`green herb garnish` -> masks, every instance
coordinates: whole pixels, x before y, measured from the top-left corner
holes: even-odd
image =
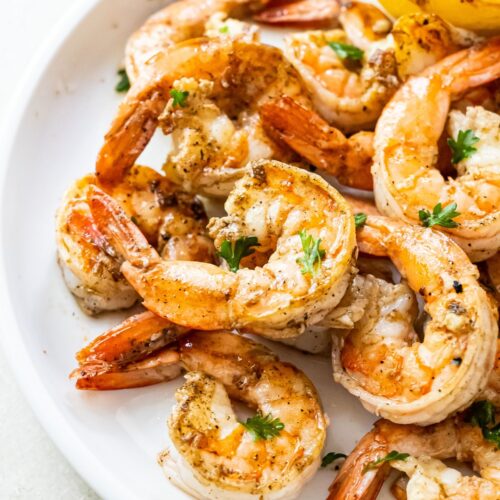
[[[130,88],[130,82],[127,74],[125,69],[124,68],[117,70],[117,73],[120,78],[118,82],[115,86],[115,91],[118,92],[125,92],[129,90]]]
[[[252,436],[254,441],[265,440],[278,436],[285,426],[278,418],[274,418],[269,414],[265,416],[258,414],[255,416],[247,419],[246,422],[240,422]]]
[[[360,49],[352,45],[344,43],[338,42],[328,42],[328,44],[334,51],[340,59],[344,60],[348,59],[353,61],[357,61],[361,60],[364,54],[363,50]]]
[[[325,257],[325,250],[320,249],[321,238],[316,240],[304,230],[301,230],[299,234],[301,240],[304,253],[304,257],[298,258],[296,261],[302,265],[302,274],[310,274],[311,276],[315,276],[321,264],[321,260]]]
[[[365,224],[367,219],[367,215],[361,212],[354,215],[355,225],[356,229],[363,227]]]
[[[337,460],[341,458],[345,458],[348,456],[342,453],[330,452],[329,452],[322,458],[321,467],[325,467]]]
[[[482,432],[483,436],[486,440],[491,442],[495,444],[498,449],[500,449],[500,423],[495,426],[495,427],[491,428],[487,428],[487,427],[482,428]]]
[[[170,96],[171,96],[173,100],[173,106],[177,106],[184,107],[186,106],[186,100],[189,95],[189,91],[184,91],[174,89],[170,90]]]
[[[223,34],[227,34],[229,31],[229,27],[228,25],[224,25],[219,28],[219,32]]]
[[[474,132],[469,129],[465,131],[460,130],[457,137],[456,142],[453,138],[448,138],[447,142],[449,146],[452,151],[452,163],[456,164],[462,160],[471,156],[477,150],[473,145],[479,141],[479,137],[475,136]]]
[[[443,208],[441,203],[438,203],[434,208],[432,214],[427,209],[419,210],[419,218],[424,227],[430,227],[437,225],[448,228],[456,228],[459,224],[451,219],[453,219],[461,214],[456,211],[457,205],[456,203],[452,203]]]
[[[242,258],[251,255],[256,251],[250,247],[260,246],[257,237],[251,236],[253,237],[241,237],[235,242],[231,242],[228,240],[224,240],[221,245],[219,255],[221,257],[227,262],[231,271],[236,272],[239,268],[240,262]]]
[[[489,401],[485,400],[475,402],[468,410],[467,413],[466,420],[472,424],[477,426],[484,427],[495,424],[495,408],[493,404]]]
[[[400,453],[395,450],[390,451],[385,457],[380,458],[367,464],[362,472],[365,472],[369,470],[374,469],[385,463],[398,460],[405,460],[410,456],[406,453]]]

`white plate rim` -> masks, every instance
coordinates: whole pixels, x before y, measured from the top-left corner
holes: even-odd
[[[0,302],[2,306],[0,317],[0,344],[6,354],[7,361],[14,374],[18,386],[34,412],[37,419],[59,450],[83,479],[103,498],[119,498],[125,500],[139,500],[132,494],[114,477],[108,473],[106,467],[99,467],[100,459],[89,450],[59,410],[54,400],[47,392],[43,383],[37,373],[21,336],[8,291],[6,275],[6,260],[3,216],[0,216]],[[101,0],[78,0],[61,18],[56,24],[52,33],[45,40],[32,58],[25,71],[18,89],[7,110],[1,132],[3,146],[0,145],[0,197],[5,192],[7,173],[16,138],[30,98],[44,72],[65,40],[85,17],[99,4]],[[0,206],[4,205],[4,199],[0,198]]]

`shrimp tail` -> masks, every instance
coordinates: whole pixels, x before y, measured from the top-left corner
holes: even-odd
[[[254,16],[255,20],[262,23],[287,25],[290,24],[330,24],[338,19],[340,11],[340,2],[337,0],[272,0],[266,8],[258,14]]]
[[[94,186],[89,186],[87,200],[94,220],[98,228],[110,241],[113,247],[112,251],[117,250],[120,255],[132,265],[141,268],[143,268],[160,261],[160,257],[156,251],[150,246],[146,238],[137,227],[129,218],[117,202],[98,187]]]
[[[285,143],[314,166],[329,174],[336,176],[341,183],[354,188],[369,190],[373,189],[373,182],[370,170],[373,156],[372,133],[359,133],[348,139],[337,129],[331,126],[312,111],[305,108],[289,97],[283,96],[278,100],[261,105],[260,112],[265,130],[271,136]]]
[[[76,359],[80,365],[101,362],[110,366],[119,367],[142,360],[154,352],[159,350],[176,340],[189,330],[173,324],[167,319],[160,317],[149,311],[147,311],[131,317],[100,335],[76,354]]]
[[[98,154],[96,164],[96,175],[99,182],[103,185],[113,185],[121,181],[149,142],[158,125],[158,117],[165,107],[168,100],[162,92],[155,90],[149,96],[126,99],[121,105],[118,113],[105,137],[105,142]]]
[[[326,500],[351,500],[355,499],[372,500],[376,499],[381,488],[390,473],[390,465],[387,463],[375,468],[367,468],[371,463],[387,454],[387,445],[385,440],[381,440],[377,430],[374,429],[363,437],[353,451],[345,461],[338,474],[329,489],[329,495]]]
[[[70,374],[70,378],[75,380],[75,385],[78,390],[113,390],[143,387],[171,380],[177,378],[181,373],[181,367],[179,354],[174,348],[167,348],[148,357],[141,361],[127,365],[124,369],[118,370],[114,370],[109,364],[102,362],[90,362],[83,365],[76,369]]]

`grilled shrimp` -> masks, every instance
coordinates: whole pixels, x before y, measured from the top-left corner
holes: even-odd
[[[359,499],[367,500],[376,499],[379,491],[390,472],[391,466],[406,473],[411,477],[406,490],[408,500],[427,499],[486,499],[497,500],[500,493],[500,451],[495,444],[485,439],[479,427],[465,421],[465,416],[461,415],[427,427],[421,427],[414,425],[400,425],[382,419],[376,422],[373,429],[360,440],[345,462],[331,486],[328,500]],[[448,468],[438,460],[454,458],[464,462],[472,462],[474,468],[482,477],[463,477],[458,471]],[[371,463],[386,456],[392,450],[411,455],[405,460],[398,460],[367,470]]]
[[[459,131],[471,130],[479,139],[467,156],[456,162],[458,178],[445,180],[436,166],[438,143],[446,122],[451,100],[464,91],[500,77],[500,38],[494,38],[483,44],[454,54],[426,69],[422,75],[410,79],[397,93],[387,106],[377,124],[374,142],[375,148],[375,157],[372,169],[376,204],[380,211],[387,215],[418,223],[420,209],[432,210],[440,202],[443,207],[456,202],[460,216],[455,219],[459,226],[455,228],[433,226],[452,236],[473,261],[482,260],[496,253],[500,245],[500,172],[497,159],[500,142],[498,128],[500,121],[498,115],[479,108],[469,108],[465,114],[455,111],[450,118],[450,132],[457,141]]]
[[[129,307],[136,302],[138,295],[120,273],[121,260],[113,246],[95,225],[86,200],[88,188],[98,183],[94,175],[87,175],[75,182],[66,193],[57,215],[56,231],[58,258],[67,286],[75,296],[83,310],[89,314]],[[112,186],[107,186],[107,192],[117,200],[128,216],[132,218],[147,238],[158,250],[164,258],[182,260],[213,261],[215,256],[212,242],[205,234],[207,221],[203,206],[197,198],[183,193],[163,176],[148,167],[134,166],[121,180]]]
[[[179,354],[182,365],[188,372],[185,383],[176,393],[177,403],[168,421],[168,428],[173,447],[160,455],[159,461],[169,479],[185,491],[197,498],[240,499],[270,499],[295,498],[303,486],[313,475],[319,466],[320,455],[326,436],[327,419],[322,410],[319,397],[311,381],[293,365],[282,362],[267,348],[241,336],[224,332],[200,332],[191,334],[180,340]],[[279,419],[281,429],[272,437],[255,441],[245,427],[237,420],[228,397],[241,401],[264,417]]]
[[[289,36],[286,40],[286,54],[301,74],[312,96],[315,107],[325,119],[347,133],[373,127],[384,107],[402,81],[464,45],[469,45],[474,40],[474,36],[458,37],[453,29],[436,16],[422,13],[399,17],[393,27],[387,17],[374,6],[358,2],[349,2],[343,6],[340,16],[342,30],[312,31]]]
[[[210,221],[210,234],[219,250],[226,240],[229,252],[239,240],[251,237],[259,239],[256,253],[268,263],[254,269],[244,268],[232,272],[210,264],[162,260],[112,199],[96,188],[88,195],[91,211],[99,229],[111,240],[125,260],[121,270],[144,300],[144,305],[153,312],[183,326],[205,330],[227,329],[244,327],[254,332],[277,338],[297,335],[307,326],[318,322],[340,301],[348,285],[353,269],[352,259],[355,248],[354,220],[346,203],[337,191],[316,175],[278,162],[260,161],[248,167],[246,175],[238,181],[225,205],[228,216]]]
[[[331,175],[335,176],[340,183],[355,188],[367,190],[373,189],[371,170],[373,154],[373,132],[359,132],[348,138],[339,130],[331,126],[314,112],[296,103],[292,98],[286,96],[276,101],[272,101],[263,105],[260,110],[264,127],[270,137],[275,136],[286,144],[314,166]]]
[[[151,16],[128,40],[126,48],[126,72],[133,83],[146,70],[148,61],[159,52],[165,52],[175,44],[205,35],[211,36],[218,33],[209,25],[215,14],[218,18],[231,16],[242,17],[258,10],[266,4],[266,0],[180,0],[171,3]],[[242,27],[240,22],[237,26],[231,19],[229,29]],[[223,35],[229,30],[223,30]],[[243,27],[243,32],[247,29]],[[237,33],[241,32],[237,28]]]
[[[96,169],[101,183],[111,183],[130,167],[149,141],[157,126],[160,115],[164,130],[173,134],[174,142],[173,152],[166,164],[167,172],[185,187],[208,194],[227,195],[235,179],[243,174],[243,166],[251,159],[273,158],[286,161],[293,157],[291,150],[275,143],[263,132],[258,109],[264,103],[286,94],[304,106],[310,105],[300,77],[278,48],[241,40],[220,38],[191,40],[178,45],[166,54],[158,53],[148,64],[148,72],[134,84],[122,103],[98,157]]]
[[[318,24],[329,24],[337,21],[340,10],[340,0],[270,0],[269,4],[260,12],[254,16],[254,19],[262,23],[275,24],[307,24],[311,23]]]
[[[441,420],[470,404],[485,387],[493,367],[498,333],[496,308],[478,282],[478,272],[461,249],[448,237],[431,229],[410,225],[379,216],[370,215],[365,226],[357,232],[358,242],[368,241],[368,247],[381,247],[393,262],[412,290],[420,294],[425,303],[425,311],[429,316],[424,326],[424,337],[421,342],[412,326],[415,308],[413,295],[406,286],[379,283],[379,292],[371,301],[363,319],[345,337],[334,337],[333,362],[335,379],[360,399],[366,408],[394,422],[427,425]]]

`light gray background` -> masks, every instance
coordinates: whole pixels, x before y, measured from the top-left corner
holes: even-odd
[[[80,478],[52,443],[36,419],[18,388],[6,358],[10,355],[0,351],[0,499],[93,500],[99,498]],[[6,114],[13,96],[28,64],[36,54],[40,46],[74,2],[66,0],[0,0],[0,131],[9,126]],[[10,332],[0,332],[2,336]],[[8,359],[12,364],[16,361]]]

